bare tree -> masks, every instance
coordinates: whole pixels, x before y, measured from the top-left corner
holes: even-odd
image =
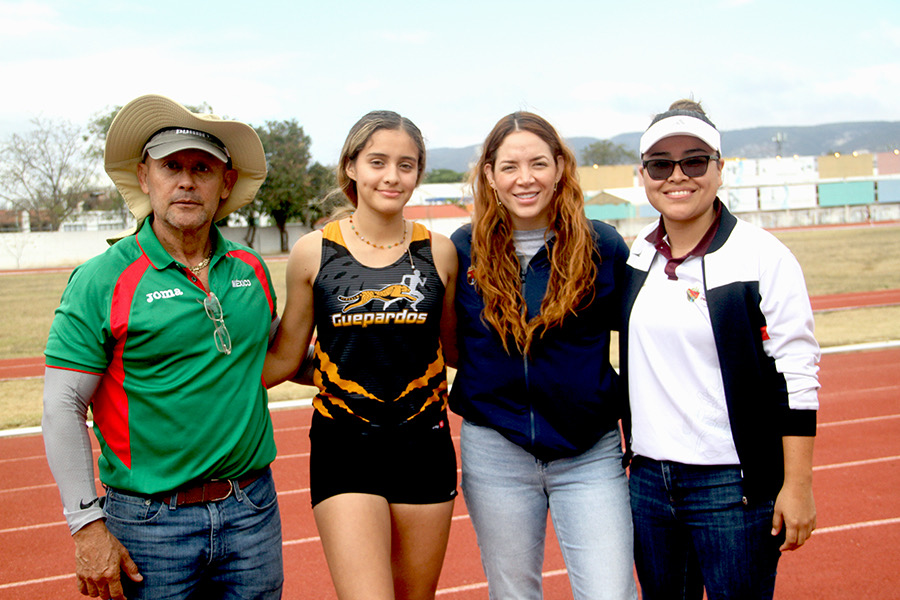
[[[0,235],[0,244],[7,253],[12,256],[16,264],[16,269],[20,269],[23,258],[27,250],[33,250],[36,245],[32,237],[24,233],[7,233]]]
[[[44,222],[53,230],[58,230],[62,222],[74,211],[89,189],[96,172],[96,161],[89,156],[89,147],[80,128],[66,121],[36,118],[31,121],[35,130],[23,135],[14,134],[0,148],[0,197],[13,205],[17,210],[30,212],[33,221]]]

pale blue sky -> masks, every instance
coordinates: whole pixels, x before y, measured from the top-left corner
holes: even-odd
[[[216,112],[260,126],[267,120],[296,119],[312,138],[314,159],[333,164],[348,129],[363,113],[376,108],[393,109],[415,120],[431,147],[477,145],[501,116],[518,109],[532,110],[550,119],[563,135],[606,137],[646,128],[650,118],[677,98],[692,95],[703,102],[719,129],[816,124],[839,121],[900,120],[900,3],[895,0],[858,0],[851,3],[828,0],[705,0],[614,2],[597,0],[407,1],[176,2],[167,0],[140,3],[104,0],[54,0],[21,2],[0,0],[0,139],[29,130],[29,119],[38,116],[86,123],[92,115],[145,93],[160,93],[189,104],[209,103]]]

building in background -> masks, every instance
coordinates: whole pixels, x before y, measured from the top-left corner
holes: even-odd
[[[900,149],[893,152],[838,154],[817,157],[807,156],[776,157],[756,159],[726,158],[719,198],[735,213],[747,220],[768,228],[900,220]],[[646,200],[637,165],[625,167],[579,167],[579,173],[585,193],[586,211],[589,217],[613,223],[625,237],[635,234],[649,220],[658,219],[658,213]]]
[[[780,228],[831,224],[900,221],[900,149],[890,152],[778,157],[754,159],[726,158],[719,196],[733,213],[764,228]],[[62,225],[60,232],[39,232],[40,215],[18,214],[12,211],[0,211],[0,269],[70,266],[80,263],[103,251],[110,233],[119,231],[132,224],[123,221],[121,212],[81,210]],[[636,165],[579,167],[578,173],[585,195],[585,212],[589,218],[610,222],[627,238],[633,237],[643,226],[660,216],[648,203]],[[421,184],[403,212],[408,219],[420,222],[430,229],[448,236],[471,218],[473,198],[467,183]],[[260,226],[254,247],[264,254],[280,253],[280,240],[276,228]],[[228,238],[243,242],[246,225],[235,219],[222,231]],[[288,224],[289,246],[309,230],[301,225]]]

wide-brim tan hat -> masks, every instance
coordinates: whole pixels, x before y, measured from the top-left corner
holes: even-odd
[[[161,95],[149,94],[131,101],[120,110],[111,124],[107,135],[105,153],[105,169],[124,198],[131,212],[139,223],[152,212],[149,196],[142,191],[137,174],[137,165],[141,162],[143,149],[148,140],[161,129],[175,127],[189,128],[209,133],[223,142],[231,158],[232,166],[238,173],[237,181],[229,196],[220,205],[214,219],[218,221],[238,209],[250,203],[266,178],[267,168],[265,153],[260,139],[252,127],[239,121],[227,120],[215,115],[194,113],[175,101]]]

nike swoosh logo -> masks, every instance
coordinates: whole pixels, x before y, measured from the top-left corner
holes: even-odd
[[[94,498],[94,499],[87,503],[85,503],[82,499],[80,502],[80,508],[83,510],[88,509],[99,501],[99,498]]]

